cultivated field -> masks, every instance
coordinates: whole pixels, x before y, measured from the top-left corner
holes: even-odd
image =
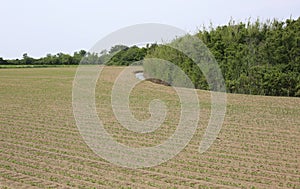
[[[76,126],[72,108],[72,84],[76,68],[64,68],[0,69],[0,188],[154,188],[300,188],[300,98],[265,97],[257,96],[228,94],[228,101],[227,112],[223,126],[218,138],[207,152],[203,154],[198,153],[199,145],[207,125],[210,113],[210,93],[203,91],[198,91],[201,107],[200,122],[197,131],[192,140],[185,149],[171,160],[156,167],[139,169],[128,169],[116,166],[102,159],[91,151],[82,138]],[[179,119],[180,108],[176,94],[172,88],[147,82],[141,82],[132,92],[131,99],[131,109],[135,116],[141,120],[146,120],[150,115],[146,107],[150,100],[158,98],[164,100],[169,109],[166,119],[162,127],[152,133],[146,134],[137,134],[127,130],[119,124],[113,114],[111,106],[110,92],[115,79],[122,68],[118,67],[106,67],[99,80],[96,91],[96,97],[97,111],[107,130],[116,140],[130,146],[139,147],[156,145],[167,139],[174,131]]]

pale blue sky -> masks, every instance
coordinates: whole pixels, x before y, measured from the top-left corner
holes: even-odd
[[[172,25],[193,33],[204,24],[208,25],[211,21],[214,25],[227,24],[231,17],[239,21],[244,21],[250,17],[255,18],[259,17],[263,20],[270,18],[286,19],[290,17],[297,18],[300,16],[300,0],[253,0],[249,1],[235,0],[210,0],[206,1],[194,0],[153,0],[149,1],[141,0],[84,0],[28,0],[24,1],[20,0],[12,0],[6,1],[2,0],[1,4],[0,19],[1,23],[0,38],[0,57],[9,58],[21,58],[23,53],[27,52],[29,56],[36,57],[44,56],[48,53],[55,54],[59,52],[72,53],[81,49],[89,49],[100,39],[112,32],[123,27],[143,23],[159,23]]]

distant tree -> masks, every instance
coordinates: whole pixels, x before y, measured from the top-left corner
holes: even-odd
[[[0,58],[0,65],[5,65],[9,63],[1,57]]]
[[[116,45],[112,47],[111,48],[109,52],[110,54],[115,53],[119,51],[128,49],[130,47],[128,47],[124,45]]]
[[[72,64],[76,64],[76,65],[80,63],[80,61],[84,58],[87,53],[85,50],[80,50],[79,52],[75,52],[73,55],[73,59]]]
[[[58,58],[61,65],[68,65],[73,64],[73,57],[67,54],[59,53],[58,54]]]
[[[21,60],[22,64],[27,65],[29,65],[34,64],[35,60],[34,58],[29,57],[27,53],[24,53],[23,55],[23,59]]]
[[[111,52],[113,52],[117,54],[112,54],[112,56],[108,62],[107,61],[107,65],[119,65],[117,66],[125,65],[127,66],[134,62],[138,61],[143,60],[147,53],[147,49],[145,48],[139,48],[136,46],[128,47],[124,48],[126,46],[118,45],[118,47],[115,46],[113,51],[109,51],[111,55]],[[121,49],[119,48],[123,48],[123,49],[117,52],[115,49]]]

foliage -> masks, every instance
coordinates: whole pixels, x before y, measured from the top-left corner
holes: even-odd
[[[300,17],[296,20],[289,19],[284,22],[275,20],[262,23],[258,20],[254,23],[248,22],[247,24],[243,23],[236,24],[233,20],[226,26],[220,26],[215,29],[199,31],[197,35],[207,46],[214,55],[220,66],[224,75],[228,91],[234,93],[256,94],[265,95],[299,96],[299,90],[297,87],[300,83],[300,24]]]
[[[122,48],[117,48],[120,46],[115,46],[111,48],[110,53],[115,53],[107,63],[106,65],[115,65],[119,66],[123,65],[127,66],[131,64],[132,63],[143,60],[147,53],[147,49],[145,48],[140,48],[136,46],[129,47],[123,46],[120,47]]]
[[[297,20],[289,19],[282,21],[275,20],[263,22],[257,20],[253,23],[249,21],[246,23],[237,23],[232,20],[226,25],[208,29],[204,28],[195,34],[208,48],[214,56],[220,67],[225,80],[226,90],[231,93],[284,96],[300,96],[300,16]],[[211,78],[215,72],[204,59],[196,60],[197,65],[200,61],[201,70],[195,64],[191,58],[187,56],[192,50],[189,45],[178,48],[180,43],[186,39],[184,37],[175,39],[174,41],[166,46],[155,44],[140,48],[136,46],[129,47],[122,45],[115,45],[109,51],[104,50],[99,53],[90,53],[83,50],[74,53],[73,56],[67,54],[61,53],[54,55],[49,54],[45,57],[37,59],[30,57],[25,53],[22,59],[6,60],[0,57],[0,65],[76,65],[80,63],[85,64],[101,64],[123,66],[127,66],[135,62],[141,61],[145,58],[157,58],[171,62],[182,69],[190,78],[196,88],[212,90],[219,86],[208,86],[205,75],[209,75]],[[171,67],[167,68],[162,65],[157,65],[153,68],[147,64],[144,68],[148,75],[156,76],[161,75],[162,78],[170,83],[174,83],[171,78],[177,73]],[[207,57],[207,52],[202,49],[197,49],[195,54],[199,57]],[[184,49],[185,53],[179,52]]]
[[[206,45],[214,56],[220,67],[225,80],[228,92],[237,93],[282,96],[300,96],[300,17],[296,20],[289,19],[284,22],[275,20],[262,23],[258,20],[254,23],[249,22],[246,24],[241,22],[236,25],[234,21],[230,21],[228,25],[215,28],[211,28],[208,30],[204,28],[195,35],[201,39]],[[196,88],[203,89],[208,89],[206,80],[193,61],[178,51],[159,44],[156,48],[148,51],[147,58],[157,58],[167,60],[180,67],[190,77]],[[149,65],[145,68],[149,75],[154,74],[154,68],[149,69]],[[175,46],[183,38],[174,40],[170,45]],[[204,54],[197,55],[201,57],[205,56],[206,51]],[[189,53],[189,48],[185,50]]]
[[[46,57],[44,57],[37,59],[30,57],[29,57],[27,53],[24,53],[22,59],[2,60],[4,59],[0,58],[0,64],[3,65],[77,65],[86,54],[86,50],[82,50],[78,52],[75,52],[73,56],[67,54],[61,53],[59,53],[55,55],[47,54]]]

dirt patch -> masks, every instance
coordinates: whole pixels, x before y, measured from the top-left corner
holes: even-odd
[[[147,78],[144,80],[148,81],[158,84],[166,86],[172,86],[170,84],[162,80],[155,78]]]

